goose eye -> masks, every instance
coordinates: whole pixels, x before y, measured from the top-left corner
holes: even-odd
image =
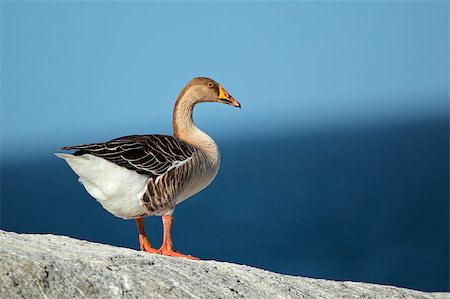
[[[214,87],[214,84],[212,82],[208,82],[207,86],[208,84],[208,88],[209,86],[210,88]]]

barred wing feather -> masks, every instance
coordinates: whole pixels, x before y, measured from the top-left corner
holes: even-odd
[[[134,135],[117,138],[107,142],[65,147],[61,148],[63,150],[76,150],[75,155],[91,154],[105,159],[118,165],[137,172],[138,173],[148,175],[155,179],[159,176],[164,174],[178,165],[190,159],[194,153],[198,151],[196,148],[172,136],[164,135]]]

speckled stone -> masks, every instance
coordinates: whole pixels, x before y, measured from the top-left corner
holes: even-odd
[[[283,275],[247,266],[213,261],[193,261],[150,254],[128,249],[78,240],[63,236],[28,234],[22,234],[0,231],[0,298],[187,298],[450,298],[449,293],[428,293],[394,287],[364,283],[331,281]]]

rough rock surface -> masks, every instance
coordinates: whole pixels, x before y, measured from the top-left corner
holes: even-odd
[[[449,293],[427,293],[394,287],[364,283],[342,282],[282,275],[242,265],[211,261],[193,261],[184,259],[167,257],[144,253],[129,249],[82,241],[63,236],[20,234],[0,231],[0,298],[78,298],[82,297],[95,298],[450,298]]]

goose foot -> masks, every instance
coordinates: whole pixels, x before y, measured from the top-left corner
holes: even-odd
[[[167,246],[162,246],[157,252],[157,253],[162,255],[176,257],[180,257],[189,259],[194,260],[199,260],[199,258],[194,257],[190,255],[186,255],[179,252],[175,251],[171,248],[165,247]]]
[[[139,239],[140,247],[141,251],[143,251],[151,253],[157,253],[157,250],[154,248],[152,248],[150,242],[149,242],[145,232],[144,225],[144,218],[141,217],[136,219],[136,223],[138,228],[139,235]]]
[[[152,248],[146,236],[140,235],[139,236],[140,247],[141,251],[152,253],[158,253],[158,250],[154,248]]]
[[[157,253],[162,255],[176,257],[181,257],[194,260],[199,260],[198,258],[183,254],[173,250],[173,248],[171,234],[172,216],[170,215],[164,215],[162,218],[164,230],[163,241],[163,243],[161,247],[158,251]]]

